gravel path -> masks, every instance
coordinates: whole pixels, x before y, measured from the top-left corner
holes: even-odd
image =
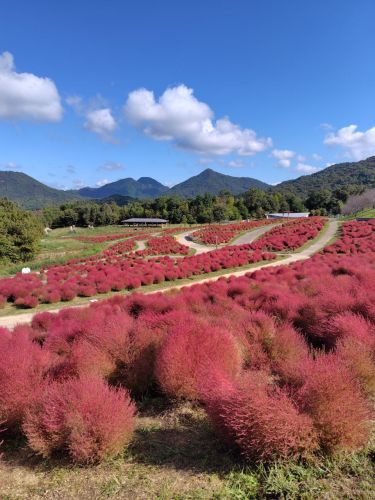
[[[145,241],[136,241],[136,250],[144,250],[146,249],[146,245]]]
[[[197,254],[205,253],[216,249],[216,246],[212,245],[206,245],[202,244],[192,241],[191,236],[196,230],[196,229],[175,235],[175,237],[179,243],[189,247],[195,249]],[[229,243],[229,245],[239,245],[251,243],[270,230],[278,224],[272,224],[274,225],[269,225],[248,231]],[[223,245],[219,245],[218,248],[224,247]]]
[[[230,244],[232,245],[236,245],[249,244],[253,242],[260,237],[278,225],[279,224],[271,224],[265,226],[254,229],[243,234],[237,238],[231,243]]]
[[[306,260],[316,253],[323,249],[337,233],[339,226],[339,222],[335,220],[333,221],[329,221],[328,228],[314,243],[303,250],[302,251],[291,254],[282,261],[272,262],[255,267],[251,269],[245,269],[231,272],[212,278],[205,278],[186,284],[174,286],[148,293],[149,294],[173,290],[177,290],[193,285],[215,281],[223,277],[237,276],[242,276],[260,269],[264,268],[290,264],[299,261]],[[34,315],[38,313],[38,311],[34,312],[16,315],[0,317],[0,327],[13,328],[15,325],[25,323],[30,323]],[[71,305],[65,307],[86,307],[88,303],[78,306]],[[62,307],[48,311],[51,312],[58,312]],[[266,227],[270,228],[273,226],[268,226]],[[181,236],[188,233],[183,233]]]

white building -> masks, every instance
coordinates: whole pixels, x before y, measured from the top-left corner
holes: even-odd
[[[305,213],[298,213],[288,212],[284,212],[282,213],[270,213],[266,215],[266,218],[269,219],[292,218],[306,218],[310,216],[309,212]]]

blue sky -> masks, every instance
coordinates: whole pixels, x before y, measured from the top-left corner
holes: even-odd
[[[154,1],[88,0],[56,2],[44,0],[1,0],[0,8],[0,169],[20,170],[55,187],[67,188],[101,184],[125,177],[151,176],[170,186],[208,167],[234,176],[249,176],[273,183],[315,171],[333,163],[364,158],[375,154],[375,31],[373,27],[375,4],[372,0],[225,0]]]

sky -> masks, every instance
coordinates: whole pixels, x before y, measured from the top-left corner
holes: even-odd
[[[120,178],[149,176],[171,186],[208,168],[230,175],[253,177],[272,184],[317,171],[331,164],[362,159],[375,154],[375,2],[371,0],[103,0],[65,0],[61,2],[46,0],[0,0],[0,170],[21,171],[51,186],[63,189],[102,185]]]

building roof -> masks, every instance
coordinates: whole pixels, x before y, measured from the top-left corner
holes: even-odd
[[[157,218],[131,218],[124,220],[121,222],[143,223],[167,223],[168,221],[168,220]]]
[[[281,213],[268,213],[267,215],[270,217],[285,217],[283,218],[289,217],[291,218],[296,217],[294,218],[303,217],[307,217],[309,216],[309,212],[300,213],[288,212],[285,212]]]

